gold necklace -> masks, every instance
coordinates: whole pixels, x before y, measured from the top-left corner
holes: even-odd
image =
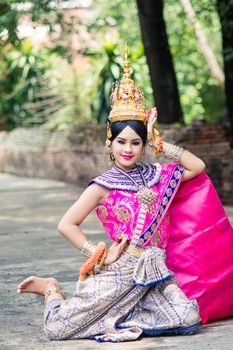
[[[157,199],[158,197],[158,193],[148,187],[144,176],[141,170],[136,163],[136,167],[139,173],[143,183],[143,185],[139,185],[132,176],[127,173],[127,172],[115,165],[114,166],[116,170],[123,174],[131,180],[138,189],[138,190],[135,195],[138,199],[140,206],[145,210],[150,212],[152,211],[152,207],[154,203]]]

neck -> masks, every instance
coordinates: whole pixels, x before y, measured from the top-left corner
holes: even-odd
[[[114,162],[114,167],[125,172],[128,172],[134,169],[137,169],[137,165],[136,163],[134,164],[130,167],[126,167],[119,165],[115,163]]]
[[[122,173],[130,179],[136,186],[137,187],[139,187],[138,183],[135,180],[131,175],[133,174],[127,174],[127,170],[126,172],[124,169],[117,167],[119,166],[114,165],[114,166],[117,171]],[[135,169],[137,169],[140,175],[140,177],[142,181],[144,186],[147,187],[147,184],[142,172],[136,163],[135,164]]]

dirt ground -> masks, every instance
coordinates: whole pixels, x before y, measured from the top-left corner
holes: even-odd
[[[59,219],[70,205],[77,199],[82,189],[75,186],[56,181],[30,178],[23,178],[7,174],[0,174],[1,211],[0,216],[0,261],[1,265],[0,280],[0,322],[1,326],[0,339],[0,350],[11,349],[63,349],[113,349],[145,349],[214,350],[232,350],[233,338],[233,319],[219,321],[201,327],[199,333],[191,336],[144,337],[138,341],[118,344],[102,343],[100,344],[90,340],[70,341],[48,341],[42,330],[44,305],[41,297],[27,294],[21,295],[16,294],[17,285],[21,280],[30,275],[53,276],[59,280],[67,297],[71,296],[74,290],[79,268],[84,258],[58,234],[56,228]],[[106,240],[103,230],[93,213],[83,225],[84,231],[91,236],[92,241]],[[226,208],[232,223],[233,221],[233,207]]]

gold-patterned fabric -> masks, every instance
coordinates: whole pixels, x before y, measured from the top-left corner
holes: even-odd
[[[98,209],[98,214],[111,238],[118,241],[125,234],[129,239],[129,243],[117,261],[110,265],[104,266],[100,272],[96,266],[94,276],[82,282],[78,281],[76,292],[71,300],[52,300],[46,305],[45,314],[45,330],[50,339],[73,339],[90,338],[99,341],[106,341],[117,342],[137,339],[143,333],[153,335],[169,333],[180,334],[192,332],[197,329],[200,321],[197,303],[188,299],[178,287],[172,272],[166,267],[163,246],[164,239],[169,223],[168,209],[176,189],[181,181],[183,170],[179,165],[165,165],[162,170],[160,180],[156,185],[151,187],[158,195],[147,212],[147,206],[141,204],[133,191],[119,190],[112,190],[102,205]]]
[[[196,301],[190,301],[179,288],[171,271],[169,271],[164,263],[164,254],[161,249],[152,247],[146,249],[138,259],[124,252],[119,259],[110,266],[105,266],[102,271],[95,271],[95,275],[84,282],[79,281],[73,298],[66,300],[55,299],[47,303],[44,315],[44,321],[45,331],[50,339],[78,339],[89,338],[101,341],[108,341],[117,342],[137,339],[142,333],[149,334],[164,334],[168,331],[181,334],[194,331],[199,325],[198,307]]]

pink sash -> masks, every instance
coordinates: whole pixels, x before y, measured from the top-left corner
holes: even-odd
[[[179,282],[181,288],[190,299],[197,299],[200,309],[200,313],[203,323],[214,320],[233,315],[233,229],[226,215],[223,207],[212,183],[206,174],[204,172],[192,180],[182,183],[169,209],[171,220],[171,231],[167,249],[167,265],[175,274]]]

